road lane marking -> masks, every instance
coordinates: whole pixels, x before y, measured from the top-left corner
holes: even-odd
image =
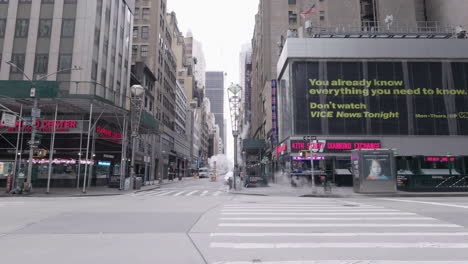
[[[322,206],[318,207],[314,206],[309,206],[311,207],[224,207],[224,209],[235,210],[239,210],[243,209],[250,210],[264,210],[271,209],[280,210],[285,209],[296,210],[300,210],[305,209],[303,210],[314,209],[352,209],[352,208],[344,206]],[[354,209],[385,209],[385,207],[376,207],[367,206],[363,207],[354,207]]]
[[[216,191],[215,194],[214,192],[212,196],[218,196],[223,192],[219,191]]]
[[[397,220],[414,221],[439,221],[438,219],[427,217],[341,217],[337,218],[323,217],[225,217],[219,219],[225,221],[233,220],[244,221],[252,221],[250,220],[259,221],[278,221],[295,220],[320,221],[318,220],[337,221],[364,221],[368,220],[391,221]]]
[[[396,215],[394,216],[401,215],[410,215],[414,216],[418,214],[414,213],[400,212],[339,212],[341,213],[333,212],[323,212],[307,213],[275,212],[223,212],[220,214],[225,215],[291,215],[295,216],[302,215],[312,215],[316,216],[321,215]]]
[[[239,203],[233,204],[227,204],[224,206],[290,206],[301,207],[306,206],[304,207],[311,206],[335,206],[344,205],[344,203],[331,202],[329,203],[322,203],[318,202],[320,203],[308,203],[304,204],[296,203],[247,203],[237,204]]]
[[[264,261],[258,263],[260,264],[466,264],[466,261],[404,261],[382,260],[315,260],[311,261]],[[215,262],[212,264],[254,264],[258,262],[242,261],[221,261],[219,262]]]
[[[178,196],[186,192],[186,190],[182,191],[181,191],[173,195],[174,196]]]
[[[246,212],[244,213],[253,212],[259,212],[257,213],[266,212],[280,213],[287,212],[330,212],[330,213],[334,212],[338,213],[345,212],[388,212],[386,213],[395,212],[402,212],[398,210],[388,209],[333,209],[329,210],[323,209],[315,210],[317,209],[305,209],[299,210],[301,209],[293,210],[260,210],[262,209],[254,210],[236,210],[222,209],[221,212],[231,213],[238,212]]]
[[[193,194],[198,192],[200,190],[197,190],[190,192],[185,195],[186,196],[191,196]]]
[[[209,244],[211,248],[219,248],[242,249],[285,249],[314,248],[360,248],[383,249],[408,249],[412,248],[421,249],[468,249],[468,243],[436,243],[432,242],[406,243],[227,243],[213,242]]]
[[[379,198],[377,199],[382,200],[398,202],[417,203],[424,204],[434,205],[450,207],[459,208],[468,209],[468,206],[454,204],[443,203],[435,202],[417,201],[415,200],[397,199],[385,198]]]
[[[344,224],[340,223],[221,223],[217,225],[220,227],[292,227],[296,228],[303,227],[431,227],[431,228],[435,227],[458,228],[463,227],[455,224],[409,224],[405,223],[391,224],[381,223],[383,224],[363,223],[365,224],[355,223],[348,223]]]
[[[171,191],[168,191],[160,193],[156,195],[153,196],[162,196],[170,194],[176,192],[175,190]]]
[[[209,191],[204,191],[199,195],[202,196],[206,196],[206,195],[208,192]]]
[[[155,191],[141,192],[136,194],[135,196],[141,197],[152,196],[159,193],[165,192],[168,190],[157,190]]]
[[[468,232],[455,232],[451,233],[443,232],[436,233],[432,232],[412,232],[400,233],[394,232],[372,233],[366,232],[368,233],[211,233],[210,236],[213,237],[385,237],[389,236],[390,237],[394,236],[407,237],[417,236],[424,237],[424,236],[431,237],[464,237],[468,237]]]

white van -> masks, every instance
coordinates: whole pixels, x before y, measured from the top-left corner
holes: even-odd
[[[199,178],[208,178],[209,176],[209,168],[205,167],[201,167],[203,168],[199,168]]]

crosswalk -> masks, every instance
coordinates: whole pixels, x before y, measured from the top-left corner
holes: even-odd
[[[220,209],[216,232],[210,233],[206,245],[208,251],[215,251],[216,255],[208,262],[215,264],[247,264],[251,263],[274,264],[468,264],[468,230],[462,226],[410,212],[360,203],[354,203],[324,198],[301,203],[243,203],[239,202],[226,204]]]
[[[202,197],[209,197],[224,196],[228,194],[224,189],[197,190],[189,189],[157,189],[155,190],[132,193],[131,196],[138,197],[164,197],[162,196],[169,197],[191,197],[195,196]]]

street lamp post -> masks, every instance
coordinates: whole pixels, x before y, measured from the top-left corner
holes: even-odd
[[[231,86],[227,89],[228,91],[229,102],[231,118],[232,128],[232,132],[234,139],[234,162],[233,183],[233,187],[235,191],[237,188],[236,179],[238,175],[238,158],[237,160],[238,152],[238,147],[239,125],[239,120],[241,104],[241,95],[240,93],[242,89],[240,85],[231,83]]]
[[[27,78],[31,85],[30,90],[30,97],[33,98],[33,106],[31,116],[32,116],[31,123],[31,138],[29,142],[30,148],[29,152],[28,165],[27,176],[25,189],[30,190],[31,185],[32,171],[34,150],[36,146],[35,140],[36,136],[36,131],[35,126],[37,118],[40,117],[40,110],[38,107],[38,99],[36,93],[35,82],[25,73],[23,69],[22,69],[14,63],[10,61],[5,62],[12,67],[16,68],[17,70],[21,72],[23,76]],[[63,69],[59,71],[49,74],[43,77],[36,80],[37,81],[45,80],[49,77],[58,73],[67,71],[76,70],[80,70],[83,68],[74,66],[76,67],[69,69]]]
[[[131,180],[134,184],[136,179],[135,164],[135,158],[139,128],[141,118],[142,106],[144,92],[144,88],[140,85],[133,85],[131,88],[132,95],[131,100],[132,105],[131,112],[132,116],[131,121],[131,127],[132,131],[131,135],[132,139],[132,146],[131,167],[130,174]]]

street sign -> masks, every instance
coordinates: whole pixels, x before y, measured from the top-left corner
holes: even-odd
[[[315,136],[304,136],[303,139],[304,141],[308,141],[315,140],[318,138]]]
[[[16,123],[16,116],[12,114],[4,112],[3,113],[1,121],[1,125],[7,127],[15,127]]]
[[[32,111],[32,117],[34,117],[39,118],[41,115],[41,110],[38,108],[33,108]]]

